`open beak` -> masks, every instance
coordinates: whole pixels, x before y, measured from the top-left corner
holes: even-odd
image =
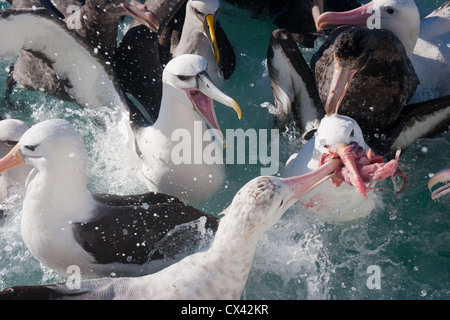
[[[341,161],[338,159],[332,159],[312,172],[300,176],[285,178],[282,180],[290,187],[294,194],[290,200],[297,199],[301,197],[313,189],[321,183],[333,176],[334,172],[342,165]]]
[[[203,32],[207,38],[216,59],[216,63],[219,64],[220,60],[220,54],[217,42],[215,31],[215,21],[214,16],[210,14],[206,18],[204,22],[202,22],[203,26]]]
[[[431,192],[432,187],[439,183],[443,183],[449,181],[450,181],[450,168],[446,168],[446,169],[441,170],[434,175],[428,182],[428,187]],[[443,186],[433,191],[431,196],[433,200],[438,198],[448,193],[450,193],[450,183],[448,183]]]
[[[343,12],[333,12],[331,11],[322,13],[319,17],[316,22],[316,26],[317,30],[323,30],[328,29],[334,27],[345,25],[352,26],[366,26],[368,18],[372,15],[373,7],[373,2],[371,2],[349,11]]]
[[[19,151],[19,146],[17,143],[16,145],[6,156],[1,159],[0,160],[0,173],[2,173],[9,170],[24,164],[24,161],[22,156]]]
[[[348,152],[348,144],[343,143],[338,146],[337,151],[345,167],[349,172],[351,177],[352,183],[359,192],[367,199],[367,188],[364,183],[358,168],[356,161],[356,156],[352,152]]]
[[[216,132],[222,140],[224,146],[225,148],[225,140],[218,123],[213,102],[213,100],[234,109],[237,114],[239,119],[241,119],[241,111],[240,107],[236,101],[222,92],[214,83],[207,74],[205,71],[197,75],[197,88],[193,89],[187,89],[185,90],[194,108],[204,119],[209,127],[216,130]]]
[[[334,67],[334,71],[332,79],[330,84],[330,88],[325,107],[326,114],[330,115],[338,112],[338,109],[343,99],[352,79],[354,75],[358,70],[347,67],[340,64],[338,59],[335,57]]]
[[[119,5],[127,14],[137,20],[148,28],[152,31],[156,33],[159,29],[159,22],[155,14],[148,10],[145,5],[136,0],[126,0]]]

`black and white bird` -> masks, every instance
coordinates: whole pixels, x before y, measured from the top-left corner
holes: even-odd
[[[173,58],[166,66],[163,73],[163,92],[159,115],[155,123],[151,125],[144,125],[135,129],[136,139],[136,145],[142,161],[142,168],[146,184],[150,191],[161,192],[173,195],[190,203],[197,203],[207,200],[217,192],[222,186],[226,176],[223,150],[226,142],[218,121],[215,110],[214,101],[231,108],[235,111],[240,120],[241,110],[239,104],[232,98],[223,93],[214,83],[207,72],[207,60],[199,55],[185,54]]]
[[[66,22],[67,28],[72,30],[79,34],[86,42],[92,46],[92,50],[106,61],[112,62],[114,53],[117,45],[118,25],[121,19],[127,14],[140,20],[149,28],[154,31],[158,31],[158,21],[155,16],[136,0],[95,0],[79,1],[73,0],[69,2],[44,0],[13,0],[12,5],[13,10],[38,10],[46,7],[56,18]],[[15,84],[24,89],[39,91],[66,101],[76,101],[70,92],[71,83],[65,77],[61,77],[53,68],[52,61],[38,51],[23,49],[14,63],[10,67],[10,72],[7,82],[7,94],[10,95]],[[21,30],[25,33],[27,25],[24,25]],[[5,28],[6,32],[11,32]]]
[[[125,34],[118,47],[114,61],[114,66],[124,90],[140,103],[149,113],[153,120],[157,120],[162,94],[162,72],[165,66],[172,58],[184,54],[196,54],[204,57],[208,63],[208,73],[215,83],[220,87],[223,81],[230,78],[235,68],[236,60],[234,49],[224,30],[219,23],[218,14],[220,4],[219,0],[195,0],[155,1],[149,0],[145,2],[147,8],[157,16],[160,24],[159,33],[154,33],[140,23],[133,22]]]
[[[25,132],[16,145],[8,154],[0,160],[0,172],[5,172],[23,164],[33,167],[26,184],[21,220],[21,230],[23,241],[33,256],[49,268],[66,277],[73,274],[67,270],[71,266],[77,266],[83,278],[115,276],[133,276],[147,274],[180,259],[186,255],[207,245],[210,237],[217,228],[217,218],[206,214],[184,203],[172,196],[159,193],[150,193],[126,196],[106,194],[92,194],[87,187],[87,168],[89,161],[86,148],[78,132],[66,120],[52,119],[38,123]]]

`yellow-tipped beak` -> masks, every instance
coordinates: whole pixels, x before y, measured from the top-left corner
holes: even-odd
[[[220,55],[216,37],[215,32],[215,27],[214,29],[215,23],[214,16],[209,14],[206,18],[206,22],[208,31],[207,31],[204,23],[203,26],[204,32],[207,36],[214,54],[216,58],[216,63],[220,63]]]

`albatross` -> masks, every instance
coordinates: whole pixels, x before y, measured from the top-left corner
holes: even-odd
[[[262,234],[278,221],[283,214],[296,200],[333,174],[341,164],[340,160],[334,159],[313,172],[302,176],[286,178],[271,176],[261,176],[253,179],[240,189],[234,197],[230,205],[223,212],[218,229],[211,245],[207,250],[193,254],[174,264],[156,273],[140,277],[135,277],[90,279],[81,281],[79,286],[74,288],[65,283],[35,286],[19,286],[6,289],[0,292],[0,299],[95,299],[99,300],[152,299],[194,300],[199,299],[240,299],[251,268],[257,244]]]
[[[175,197],[159,193],[150,193],[126,196],[107,194],[91,194],[87,188],[87,177],[86,168],[89,161],[86,148],[78,132],[66,120],[52,119],[38,123],[25,132],[16,145],[7,155],[0,160],[0,172],[5,172],[23,164],[34,167],[27,180],[22,210],[21,229],[23,241],[34,257],[51,269],[68,278],[72,273],[67,269],[71,266],[77,266],[83,278],[115,276],[133,276],[147,274],[180,259],[186,255],[207,245],[209,234],[217,229],[217,219],[185,204]]]
[[[402,43],[409,58],[410,58],[420,80],[420,83],[411,102],[417,102],[450,94],[450,84],[448,80],[450,73],[450,49],[447,45],[450,26],[450,1],[446,1],[444,4],[420,21],[420,16],[414,0],[374,0],[359,8],[346,12],[326,12],[321,15],[316,24],[318,29],[323,29],[341,25],[348,25],[352,26],[359,25],[391,30]]]
[[[395,159],[385,162],[383,157],[375,154],[365,142],[361,128],[355,120],[349,117],[336,114],[324,116],[321,121],[318,129],[314,136],[298,152],[291,155],[286,164],[283,176],[287,177],[305,174],[315,170],[330,159],[340,158],[345,166],[336,171],[335,177],[325,182],[298,200],[298,205],[314,217],[333,223],[345,222],[366,217],[376,209],[382,207],[382,197],[379,191],[375,188],[377,183],[388,178],[397,178],[401,183],[400,187],[396,192],[400,193],[406,185],[406,178],[398,167],[399,153],[397,153]]]
[[[149,115],[143,110],[139,110],[133,105],[122,91],[114,71],[102,55],[97,54],[90,44],[74,30],[68,28],[65,22],[55,16],[53,12],[46,9],[38,9],[34,10],[26,9],[10,9],[0,11],[0,27],[2,31],[0,35],[0,57],[9,58],[19,54],[23,50],[36,53],[49,64],[58,78],[65,83],[64,90],[77,104],[85,108],[106,108],[105,117],[117,127],[127,147],[134,149],[134,136],[130,121],[137,117],[150,119]]]
[[[234,110],[241,119],[241,110],[237,102],[232,98],[226,95],[216,86],[207,73],[207,60],[199,55],[185,54],[174,58],[166,66],[163,73],[163,91],[160,110],[157,120],[153,125],[145,125],[135,129],[137,149],[141,156],[143,174],[149,190],[170,194],[190,203],[196,203],[206,200],[218,191],[225,178],[225,167],[223,161],[223,147],[226,141],[222,133],[217,119],[213,100]]]
[[[117,44],[118,24],[121,18],[127,14],[138,19],[153,31],[158,31],[158,19],[142,5],[135,0],[88,0],[82,3],[75,1],[63,3],[46,0],[30,0],[20,1],[16,0],[11,3],[14,10],[47,8],[56,17],[66,22],[68,28],[75,31],[91,45],[93,49],[107,61],[112,61],[114,52]],[[75,100],[68,89],[72,84],[54,70],[51,61],[45,55],[41,56],[39,51],[24,50],[20,51],[18,58],[10,68],[10,73],[7,83],[7,95],[11,93],[15,82],[21,88],[40,91],[62,100],[71,101]]]
[[[172,58],[184,54],[197,54],[205,57],[208,62],[208,73],[215,83],[220,87],[223,81],[230,78],[235,68],[236,60],[234,50],[226,34],[218,21],[218,12],[220,4],[218,0],[197,0],[153,1],[147,0],[144,5],[157,16],[160,24],[159,33],[154,33],[138,22],[133,21],[119,45],[114,60],[114,66],[117,72],[120,82],[124,89],[146,109],[155,121],[158,116],[162,93],[162,72],[165,66]]]

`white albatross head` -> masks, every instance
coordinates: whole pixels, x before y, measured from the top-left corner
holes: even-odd
[[[63,178],[70,174],[77,174],[72,171],[67,171],[66,168],[74,168],[73,165],[85,167],[88,158],[87,151],[79,134],[68,121],[59,119],[52,119],[38,123],[26,131],[12,150],[0,160],[0,173],[24,164],[28,164],[33,166],[39,171],[43,171],[47,172],[55,169],[59,172],[65,172]]]
[[[164,69],[163,76],[164,90],[168,90],[167,86],[176,90],[170,90],[171,99],[178,100],[182,105],[191,106],[206,122],[209,127],[216,130],[220,134],[220,128],[217,119],[214,107],[213,100],[218,102],[235,110],[240,120],[241,116],[241,111],[240,107],[236,101],[222,92],[214,83],[206,72],[207,64],[206,59],[198,55],[190,54],[186,54],[175,57],[171,60]]]
[[[14,119],[6,119],[0,121],[0,157],[5,156],[17,143],[22,136],[29,128],[27,124],[20,120]]]
[[[220,6],[219,0],[188,0],[186,7],[186,19],[190,21],[194,26],[195,24],[199,30],[200,28],[207,39],[213,53],[215,57],[217,65],[221,59],[215,32],[215,26],[217,18],[217,14]]]
[[[324,117],[321,121],[318,129],[315,135],[315,150],[321,154],[327,152],[338,152],[339,146],[342,144],[350,145],[353,141],[357,143],[367,151],[370,150],[364,139],[361,128],[355,120],[349,117],[337,114],[333,114]]]

